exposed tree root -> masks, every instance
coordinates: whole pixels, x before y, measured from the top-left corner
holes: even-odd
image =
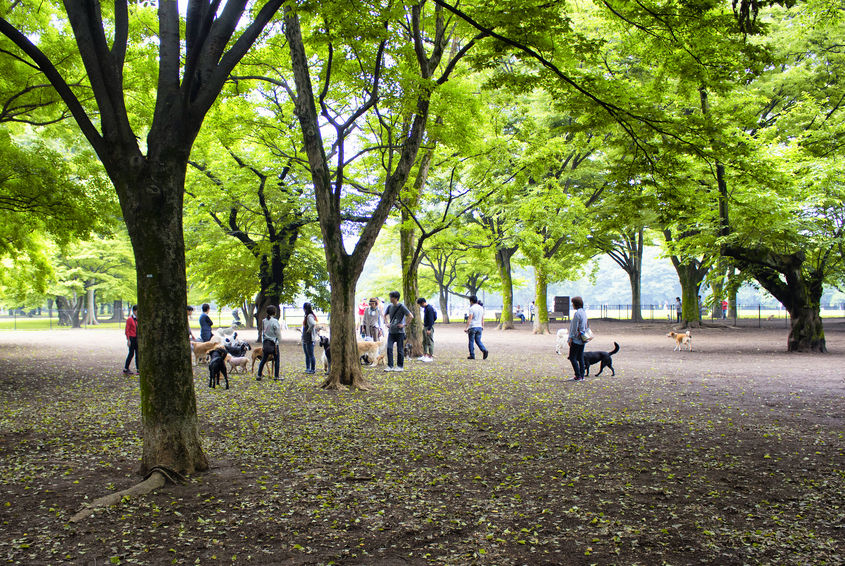
[[[172,483],[183,483],[186,478],[177,472],[161,467],[154,467],[142,482],[125,490],[105,496],[99,498],[88,504],[68,521],[74,523],[78,522],[88,517],[98,509],[115,505],[123,500],[124,497],[133,497],[147,494],[165,485],[168,481]]]

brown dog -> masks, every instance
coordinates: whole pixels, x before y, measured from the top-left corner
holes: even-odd
[[[257,360],[261,360],[263,357],[263,346],[255,346],[251,351],[251,364],[250,373],[255,373],[255,365]],[[271,368],[271,370],[275,370],[275,364],[277,363],[272,353],[270,352],[268,362],[272,362],[274,364]]]
[[[375,367],[378,363],[379,353],[381,349],[382,342],[368,341],[363,341],[359,340],[357,343],[359,357],[367,356],[367,359],[371,361],[370,366]]]
[[[223,346],[219,342],[211,340],[213,341],[198,343],[193,343],[194,365],[198,365],[200,359],[205,359],[209,355],[211,351],[218,347],[222,348]]]
[[[687,345],[690,352],[692,350],[691,341],[691,335],[689,329],[684,333],[678,333],[671,330],[666,336],[672,338],[675,342],[675,347],[673,350],[681,351],[683,345]]]

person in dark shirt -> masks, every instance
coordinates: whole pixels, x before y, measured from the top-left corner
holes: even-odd
[[[212,336],[212,327],[213,325],[212,320],[208,314],[211,306],[207,303],[202,304],[202,313],[199,318],[200,330],[200,337],[203,342],[208,342]]]
[[[423,311],[423,334],[422,338],[423,344],[423,355],[418,360],[425,362],[433,362],[434,331],[433,326],[437,318],[437,314],[432,306],[428,304],[424,298],[418,298],[417,303]]]

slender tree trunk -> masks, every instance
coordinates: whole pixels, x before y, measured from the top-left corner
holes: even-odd
[[[415,253],[417,244],[416,233],[413,227],[413,221],[404,206],[401,212],[402,223],[400,227],[400,251],[402,270],[402,296],[405,304],[414,317],[406,328],[406,343],[411,346],[411,357],[422,357],[422,333],[423,327],[419,308],[416,302],[418,295],[418,282],[419,258]]]
[[[442,285],[439,285],[439,289],[438,296],[442,319],[442,323],[448,324],[450,323],[449,312],[449,301],[448,303],[449,296],[448,289]]]
[[[518,248],[514,247],[498,247],[496,251],[496,261],[502,285],[502,296],[503,302],[499,326],[499,330],[503,330],[514,329],[513,316],[513,288],[512,277],[511,258]]]
[[[124,196],[121,201],[136,260],[139,314],[138,333],[143,449],[140,472],[146,474],[153,466],[162,466],[187,474],[208,469],[208,463],[201,446],[198,428],[193,374],[188,339],[188,321],[184,314],[187,301],[182,216],[182,202],[186,161],[179,163],[178,156],[174,161],[152,160],[137,175],[135,185],[122,192]]]
[[[548,310],[548,303],[547,278],[545,270],[542,266],[535,265],[535,317],[533,329],[533,334],[550,334]]]

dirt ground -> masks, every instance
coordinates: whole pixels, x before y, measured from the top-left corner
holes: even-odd
[[[554,336],[533,336],[527,324],[506,333],[487,327],[482,338],[491,351],[489,360],[468,361],[462,325],[436,326],[436,362],[407,361],[404,374],[366,369],[371,392],[320,391],[320,376],[308,376],[293,332],[283,346],[282,380],[255,381],[254,376],[231,375],[231,390],[207,388],[204,367],[197,368],[195,382],[203,440],[212,468],[183,485],[168,485],[155,493],[108,508],[77,524],[67,522],[87,501],[134,485],[141,448],[138,380],[120,373],[126,347],[119,330],[0,331],[0,561],[17,564],[529,564],[845,564],[845,378],[845,324],[826,320],[828,355],[786,354],[786,330],[716,327],[693,330],[693,351],[673,352],[666,323],[632,324],[592,320],[596,338],[587,349],[622,348],[614,357],[615,372],[573,383],[567,359],[554,353]]]

